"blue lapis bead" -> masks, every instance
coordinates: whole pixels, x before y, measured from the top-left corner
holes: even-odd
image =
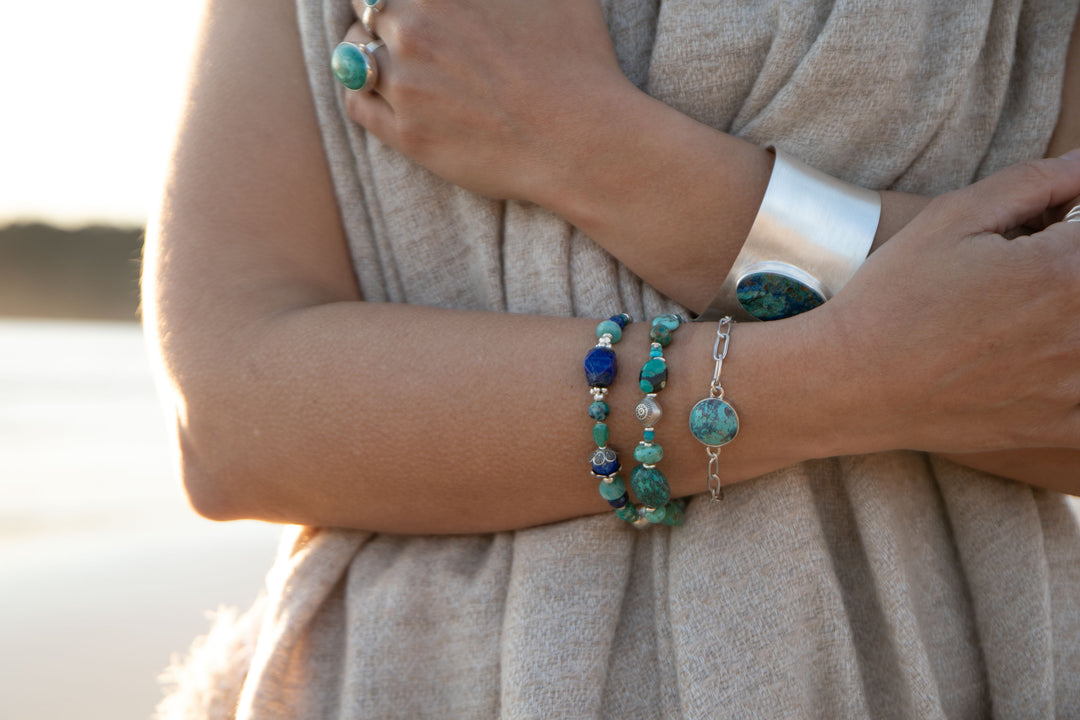
[[[629,501],[629,497],[628,493],[625,493],[618,498],[610,500],[608,500],[609,505],[615,509],[619,509],[625,507]]]
[[[587,384],[592,387],[607,388],[614,382],[617,372],[617,362],[615,352],[609,347],[596,346],[587,353],[584,362],[584,366]]]
[[[592,455],[590,461],[593,473],[598,476],[605,477],[616,473],[621,467],[616,454],[611,448],[599,448]]]
[[[628,314],[624,313],[620,313],[609,318],[610,321],[617,323],[620,327],[624,329],[631,320],[631,318]]]

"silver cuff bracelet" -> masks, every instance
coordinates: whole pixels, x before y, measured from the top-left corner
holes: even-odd
[[[880,220],[881,204],[879,193],[838,180],[804,164],[771,146],[775,156],[772,173],[760,208],[745,243],[715,298],[697,320],[714,321],[727,314],[738,320],[773,320],[798,314],[817,307],[833,296],[854,274],[868,256]]]

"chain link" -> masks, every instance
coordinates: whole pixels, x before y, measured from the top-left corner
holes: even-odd
[[[719,322],[717,328],[717,336],[714,342],[713,357],[715,364],[714,373],[709,392],[710,398],[723,400],[724,396],[724,390],[720,381],[723,363],[729,349],[731,329],[734,323],[730,316],[725,316]],[[721,451],[721,447],[706,446],[706,450],[709,457],[707,472],[707,487],[713,501],[718,502],[723,501],[723,489],[719,473],[719,456]]]

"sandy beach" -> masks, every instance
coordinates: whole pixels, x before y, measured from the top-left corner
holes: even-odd
[[[174,653],[184,652],[194,637],[208,630],[207,612],[223,605],[246,607],[255,597],[275,551],[279,528],[258,523],[217,524],[198,518],[188,509],[172,473],[165,427],[152,385],[138,325],[131,323],[0,320],[0,679],[0,716],[7,720],[121,720],[149,718],[161,694],[156,678]]]

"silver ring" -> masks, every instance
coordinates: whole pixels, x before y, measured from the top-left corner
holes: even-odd
[[[365,31],[372,37],[377,39],[379,37],[374,27],[375,16],[378,14],[378,10],[372,6],[368,6],[361,15],[361,23]]]
[[[380,40],[374,40],[365,44],[349,42],[342,42],[335,48],[331,62],[332,71],[340,83],[349,90],[373,92],[378,82],[378,65],[374,54],[376,50],[385,44]]]
[[[1080,203],[1069,210],[1063,219],[1063,222],[1074,223],[1080,223]]]

